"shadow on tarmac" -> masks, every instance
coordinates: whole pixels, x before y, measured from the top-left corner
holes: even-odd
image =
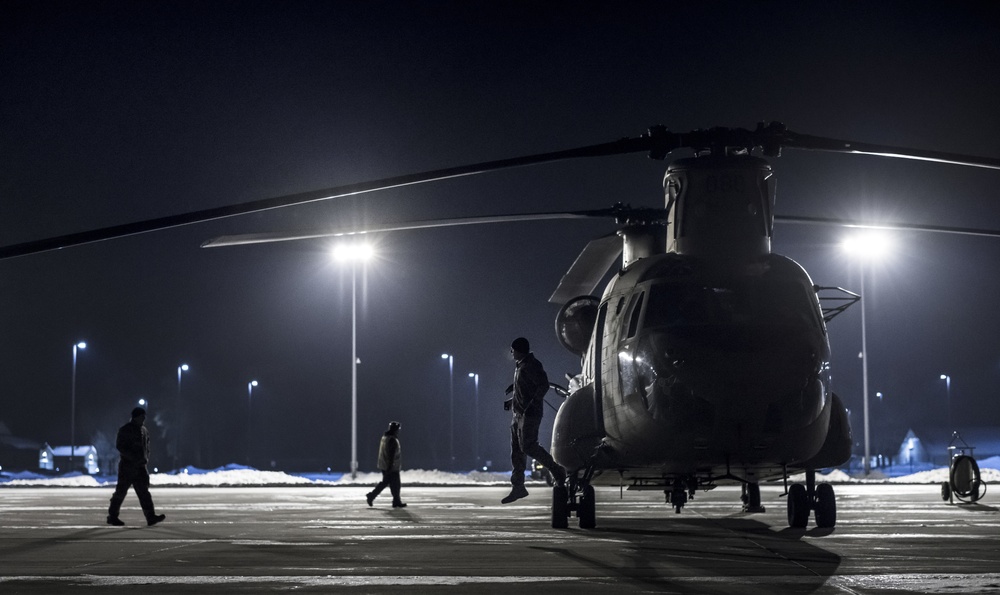
[[[536,547],[532,548],[563,556],[602,574],[643,587],[687,593],[769,592],[774,585],[767,585],[767,577],[796,577],[792,583],[782,583],[782,592],[811,593],[821,588],[840,566],[841,557],[802,540],[803,536],[817,537],[831,534],[834,529],[787,529],[775,531],[762,522],[744,518],[707,519],[697,518],[662,520],[616,518],[615,527],[594,529],[592,534],[628,544],[619,546],[624,563],[615,564],[583,554],[572,547]],[[738,582],[749,576],[762,578],[761,583],[747,584]],[[713,577],[705,581],[692,580],[692,577]]]

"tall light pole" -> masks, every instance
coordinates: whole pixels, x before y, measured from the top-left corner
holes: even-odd
[[[81,341],[72,346],[72,367],[71,390],[71,449],[69,466],[71,471],[73,470],[75,453],[75,404],[76,382],[77,355],[78,351],[86,348],[86,342]]]
[[[181,393],[182,373],[189,370],[188,364],[181,364],[177,369],[177,397],[176,401],[177,429],[177,444],[174,450],[174,455],[173,468],[177,469],[179,454],[183,444],[183,426],[181,410]]]
[[[950,375],[941,374],[939,378],[946,381],[946,393],[947,419],[948,427],[947,432],[953,432],[952,423],[952,412],[950,392],[950,384],[951,380]]]
[[[864,430],[864,475],[869,475],[871,470],[870,449],[870,438],[868,372],[868,359],[866,335],[866,299],[864,285],[867,261],[884,255],[890,246],[887,237],[870,232],[853,236],[845,239],[842,245],[845,251],[858,258],[860,262],[860,274],[862,349],[860,356],[862,360],[863,374],[863,408]]]
[[[479,406],[479,374],[471,372],[467,375],[474,380],[475,389],[474,410],[474,431],[475,435],[474,442],[475,467],[478,469],[480,465],[479,446]]]
[[[441,354],[441,359],[447,359],[449,363],[449,408],[450,412],[449,435],[449,439],[450,469],[454,469],[455,460],[454,451],[454,399],[453,370],[454,356],[446,353]]]
[[[248,412],[247,435],[247,451],[246,458],[248,468],[250,465],[250,461],[251,445],[253,440],[252,436],[252,393],[254,387],[258,386],[258,381],[254,380],[248,381]]]
[[[359,361],[357,355],[357,290],[356,275],[358,262],[365,263],[375,255],[372,246],[361,243],[359,244],[343,244],[336,246],[333,250],[333,257],[338,261],[347,261],[351,262],[352,284],[352,381],[351,406],[351,457],[350,466],[352,479],[357,478],[357,368]]]

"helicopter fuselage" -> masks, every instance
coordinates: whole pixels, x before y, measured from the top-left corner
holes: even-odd
[[[753,482],[814,461],[823,450],[844,450],[843,444],[825,446],[832,420],[841,423],[842,407],[830,390],[828,338],[816,292],[806,271],[791,259],[772,253],[734,266],[671,252],[640,259],[614,277],[601,299],[592,340],[583,360],[582,388],[570,396],[556,417],[552,449],[557,461],[571,469],[587,467],[620,471],[625,478],[644,476],[713,478],[732,475]]]

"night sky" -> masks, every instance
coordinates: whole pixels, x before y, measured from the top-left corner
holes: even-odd
[[[0,245],[390,176],[612,141],[660,124],[677,131],[779,120],[798,133],[1000,158],[1000,9],[995,2],[376,2],[27,2],[5,0],[0,9]],[[162,466],[167,433],[183,427],[193,463],[207,467],[246,460],[248,424],[256,438],[250,455],[259,467],[350,469],[351,271],[331,261],[325,240],[207,250],[200,243],[217,235],[305,228],[363,218],[422,218],[608,207],[617,202],[661,207],[664,164],[639,154],[530,167],[239,217],[0,261],[0,418],[17,436],[55,445],[69,443],[72,344],[87,341],[77,366],[77,443],[114,432],[140,397],[148,399]],[[361,470],[374,469],[378,437],[390,419],[400,420],[405,467],[469,469],[475,464],[473,371],[480,374],[480,458],[507,469],[509,415],[500,406],[513,369],[507,348],[514,337],[526,335],[554,381],[579,367],[552,332],[557,307],[546,300],[585,242],[613,230],[611,222],[555,221],[400,232],[377,236],[379,256],[358,279],[359,461]],[[945,374],[950,374],[953,426],[1000,425],[1000,335],[998,327],[1000,240],[900,232],[895,257],[871,267],[865,280],[873,441],[899,440],[907,427],[928,427],[947,416]],[[787,149],[775,166],[778,214],[1000,228],[1000,171]],[[773,248],[805,265],[815,283],[860,291],[859,267],[837,249],[845,229],[778,225]],[[850,409],[856,437],[861,436],[861,314],[858,305],[830,323],[834,387]],[[449,431],[449,369],[441,353],[454,354],[454,434]],[[177,365],[189,363],[178,394]],[[260,382],[248,400],[248,381]]]

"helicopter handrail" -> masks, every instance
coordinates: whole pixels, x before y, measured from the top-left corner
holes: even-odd
[[[820,286],[816,285],[814,288],[820,301],[824,322],[828,323],[835,317],[860,300],[861,296],[857,294],[840,287],[826,286]],[[819,293],[823,291],[837,292],[843,295],[830,295],[824,296]],[[844,302],[834,306],[829,306],[824,304],[827,302]]]

